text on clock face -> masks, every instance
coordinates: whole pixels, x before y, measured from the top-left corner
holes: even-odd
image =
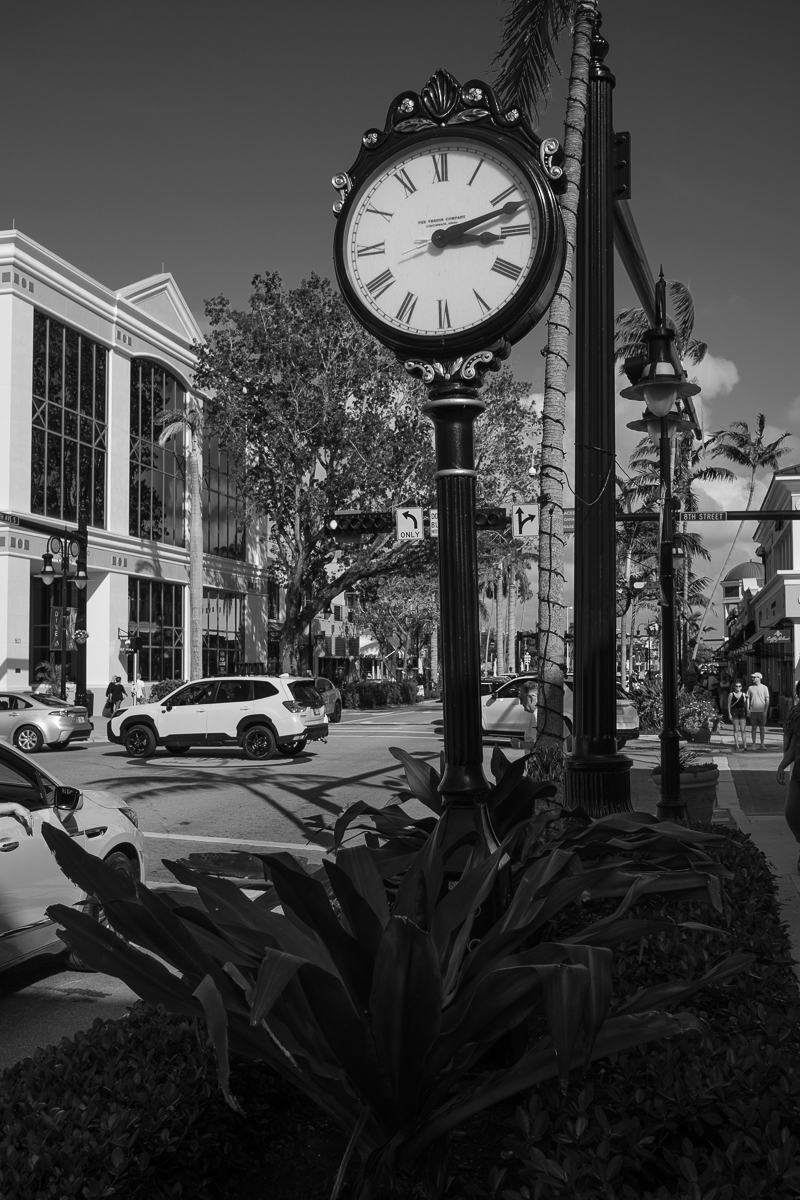
[[[525,175],[500,151],[474,143],[427,143],[390,161],[372,179],[352,206],[345,235],[346,259],[350,282],[385,323],[410,332],[433,336],[475,327],[509,303],[531,272],[538,244],[539,221],[536,197]]]

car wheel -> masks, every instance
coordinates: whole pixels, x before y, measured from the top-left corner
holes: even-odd
[[[16,747],[25,753],[35,753],[41,750],[44,743],[43,737],[39,729],[34,726],[24,725],[16,731],[14,738],[14,743]]]
[[[139,862],[130,860],[122,851],[115,851],[108,855],[104,861],[107,866],[129,876],[132,880],[138,880],[140,876]],[[115,932],[108,921],[101,904],[96,896],[92,896],[87,901],[85,909],[86,913],[105,927]],[[69,951],[68,964],[71,969],[85,971],[94,971],[92,967],[85,963],[75,951]]]
[[[136,725],[125,732],[124,745],[128,756],[132,758],[146,758],[152,756],[156,748],[156,739],[151,729],[145,725]]]
[[[171,745],[167,744],[165,747],[168,752],[173,755],[182,755],[188,752],[191,746],[186,745]]]
[[[277,746],[278,753],[286,757],[297,757],[306,747],[306,741],[284,746]]]
[[[245,757],[249,760],[257,760],[262,761],[270,758],[276,748],[276,741],[270,729],[263,725],[255,725],[247,729],[242,740],[242,747]]]
[[[329,716],[329,721],[333,723],[338,723],[341,721],[342,711],[342,707],[341,702],[337,700],[335,703],[333,713]]]

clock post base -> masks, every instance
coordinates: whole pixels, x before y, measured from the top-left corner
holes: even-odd
[[[567,808],[575,808],[579,806],[595,819],[612,813],[631,812],[630,772],[632,767],[632,759],[624,754],[599,754],[573,755],[567,760],[565,778],[565,799]]]

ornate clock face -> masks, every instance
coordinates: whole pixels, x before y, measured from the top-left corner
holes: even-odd
[[[359,302],[381,325],[413,337],[437,339],[478,329],[494,319],[518,298],[534,268],[540,236],[539,199],[528,178],[503,151],[488,143],[443,137],[412,146],[381,165],[360,190],[348,212],[342,243],[344,273]]]

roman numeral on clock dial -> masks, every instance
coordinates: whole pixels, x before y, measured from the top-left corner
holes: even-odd
[[[521,274],[522,268],[504,259],[498,257],[492,266],[491,270],[511,279],[516,281]]]
[[[468,182],[468,186],[472,186],[473,183],[485,160],[481,158],[478,163],[473,173]]]
[[[402,169],[394,174],[394,178],[401,184],[405,190],[405,195],[407,196],[412,194],[416,191],[416,187],[408,175],[405,169]]]
[[[447,300],[438,300],[438,315],[439,329],[451,327],[448,304]]]
[[[396,319],[408,324],[410,323],[418,297],[408,291],[396,315]]]
[[[385,253],[385,242],[381,242],[374,244],[357,248],[357,256],[365,256],[376,255]]]
[[[512,185],[492,199],[490,202],[493,207],[495,207],[502,203],[517,190],[517,185]]]
[[[501,236],[505,237],[529,234],[531,228],[529,223],[521,224],[505,226],[501,226],[500,230]]]
[[[388,269],[367,283],[367,290],[376,298],[382,295],[395,281],[392,271]]]
[[[383,217],[388,222],[390,222],[394,214],[380,210],[371,205],[366,207],[366,212]]]
[[[431,154],[434,170],[434,182],[448,182],[448,158],[447,153]]]
[[[487,313],[490,311],[490,307],[487,303],[473,287],[473,292],[478,302],[482,312]]]

